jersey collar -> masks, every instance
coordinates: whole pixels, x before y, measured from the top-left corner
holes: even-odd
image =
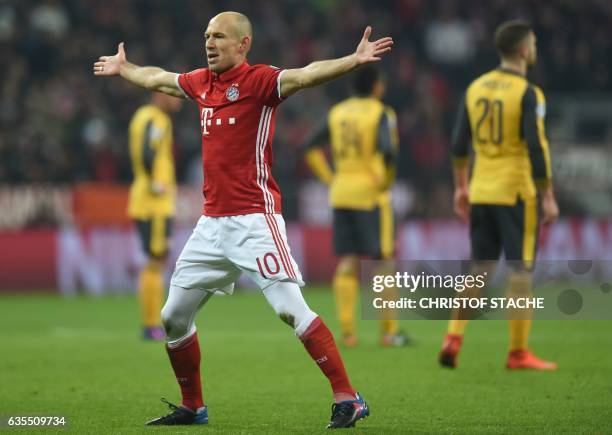
[[[249,68],[249,63],[245,60],[241,65],[233,67],[233,68],[220,74],[214,73],[213,74],[214,79],[222,82],[226,82],[234,80],[236,78]]]
[[[501,67],[496,68],[497,70],[498,71],[509,74],[514,75],[521,77],[525,77],[524,75],[516,71],[506,68],[504,68],[500,66]]]

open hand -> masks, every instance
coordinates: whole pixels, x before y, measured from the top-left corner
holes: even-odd
[[[93,69],[94,75],[103,76],[108,76],[119,75],[121,71],[122,66],[127,63],[126,55],[124,49],[124,44],[122,41],[118,46],[118,50],[116,54],[112,56],[101,56],[98,62],[95,63]]]
[[[355,56],[358,64],[360,65],[381,60],[380,56],[385,53],[391,50],[393,43],[392,37],[384,37],[375,41],[369,41],[369,38],[372,32],[371,26],[367,26],[365,30],[362,38],[355,52]]]

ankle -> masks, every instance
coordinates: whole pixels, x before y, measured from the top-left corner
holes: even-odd
[[[335,403],[338,403],[346,401],[351,401],[356,400],[356,395],[355,393],[343,392],[337,392],[339,393],[334,393],[334,399]]]
[[[193,412],[196,413],[198,412],[205,407],[205,404],[201,401],[182,401],[181,406],[181,407]]]

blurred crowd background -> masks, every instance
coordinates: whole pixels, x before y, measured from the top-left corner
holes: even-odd
[[[498,64],[491,35],[502,20],[521,17],[533,22],[538,39],[539,61],[529,78],[543,89],[548,98],[548,133],[551,140],[557,178],[567,182],[559,187],[563,214],[608,213],[604,205],[612,200],[610,166],[612,71],[612,2],[605,0],[526,1],[522,0],[314,0],[310,1],[92,0],[6,0],[0,3],[0,77],[0,186],[34,184],[71,185],[82,182],[129,183],[131,178],[127,148],[127,124],[137,107],[148,100],[147,93],[116,78],[96,78],[90,68],[98,56],[114,54],[119,41],[125,41],[128,58],[135,63],[156,65],[182,73],[205,65],[203,32],[210,17],[224,9],[245,12],[254,24],[254,42],[249,62],[296,68],[315,60],[345,55],[353,51],[367,23],[374,27],[374,36],[392,35],[395,41],[393,52],[380,64],[389,82],[386,100],[398,113],[401,142],[399,173],[402,217],[446,218],[452,215],[452,183],[449,159],[449,135],[459,99],[470,80]],[[275,143],[275,175],[282,186],[286,219],[293,220],[300,218],[300,193],[312,180],[301,159],[300,146],[330,106],[348,94],[347,80],[340,80],[330,85],[302,92],[284,103],[278,115]],[[187,103],[174,119],[179,182],[199,185],[201,176],[199,120],[194,106]],[[575,186],[585,191],[601,190],[600,200],[584,202]],[[563,196],[574,188],[574,195]]]

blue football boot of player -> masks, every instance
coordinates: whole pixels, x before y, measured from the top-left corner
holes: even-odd
[[[344,401],[332,405],[332,414],[330,423],[327,426],[328,429],[332,429],[354,427],[356,422],[361,419],[366,418],[370,413],[369,407],[363,398],[357,392],[355,400]]]
[[[172,412],[166,415],[150,421],[145,424],[148,425],[189,425],[208,424],[208,410],[207,406],[200,408],[197,412],[186,408],[177,406],[169,402],[164,398],[162,398],[162,402],[166,403]]]

